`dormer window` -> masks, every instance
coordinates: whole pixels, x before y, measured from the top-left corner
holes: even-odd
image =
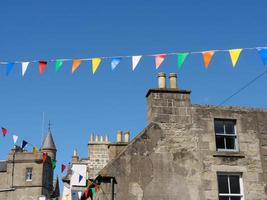
[[[215,119],[214,122],[215,133],[216,139],[216,147],[217,151],[238,151],[238,146],[236,128],[236,120],[220,119]]]

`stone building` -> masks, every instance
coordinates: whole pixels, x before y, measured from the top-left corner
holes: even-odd
[[[166,89],[166,76],[163,72],[158,75],[159,88],[148,90],[146,95],[147,103],[147,127],[129,143],[127,147],[98,173],[103,177],[107,176],[116,178],[115,195],[115,200],[149,200],[154,199],[169,200],[267,200],[267,109],[203,105],[192,104],[190,98],[190,91],[176,87],[176,74],[171,73],[169,77],[170,87]],[[111,189],[109,184],[101,184],[106,194],[109,199]]]
[[[0,200],[32,200],[45,199],[59,196],[59,192],[58,179],[53,182],[53,170],[51,162],[51,159],[56,159],[56,151],[57,151],[52,135],[50,128],[44,140],[39,152],[29,152],[25,150],[18,146],[14,146],[14,147],[7,157],[7,160],[0,162]],[[47,158],[46,162],[43,162],[42,157],[43,153],[47,153]]]
[[[88,158],[79,158],[78,154],[77,149],[74,150],[71,162],[68,167],[67,174],[62,178],[63,184],[63,188],[62,197],[64,198],[68,197],[69,200],[71,198],[76,200],[78,198],[88,185],[88,179],[94,180],[98,174],[100,170],[104,168],[108,162],[115,158],[128,144],[130,140],[130,131],[123,132],[121,131],[117,131],[116,136],[116,142],[110,142],[107,136],[91,134],[88,144]],[[80,174],[83,177],[80,181]]]

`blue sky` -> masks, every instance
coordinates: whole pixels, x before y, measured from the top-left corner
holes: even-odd
[[[0,61],[14,61],[43,60],[61,58],[79,58],[103,56],[132,55],[234,48],[267,46],[266,11],[267,2],[263,0],[259,1],[241,0],[233,1],[229,0],[221,1],[208,0],[204,1],[194,0],[179,1],[177,0],[133,1],[115,0],[81,1],[60,0],[56,1],[11,0],[0,2]],[[92,75],[90,62],[83,62],[75,74],[71,74],[71,63],[66,61],[59,73],[55,73],[54,63],[49,63],[43,75],[39,75],[37,64],[30,64],[25,76],[21,77],[21,66],[16,64],[10,76],[6,77],[5,66],[0,64],[0,90],[1,94],[0,113],[0,126],[7,127],[10,133],[6,138],[0,137],[0,159],[5,159],[12,146],[12,133],[19,135],[19,143],[24,139],[35,145],[40,146],[42,134],[42,116],[45,111],[45,130],[50,119],[54,138],[58,151],[58,163],[68,163],[76,146],[81,157],[87,157],[87,144],[90,133],[107,134],[114,140],[116,130],[129,130],[135,137],[146,125],[146,102],[145,95],[148,89],[156,87],[157,82],[156,77],[158,72],[178,72],[180,88],[192,90],[191,98],[193,103],[202,104],[212,104],[216,105],[266,69],[256,51],[243,51],[235,69],[232,68],[228,53],[216,53],[207,71],[204,67],[201,55],[191,55],[185,62],[182,70],[177,71],[176,56],[168,56],[158,71],[155,69],[153,57],[147,57],[142,59],[134,72],[131,71],[131,59],[124,59],[114,71],[110,71],[110,60],[103,60],[96,74]],[[225,105],[234,105],[260,107],[267,108],[266,86],[267,78],[264,76],[237,96],[228,101]],[[61,176],[58,166],[56,172]]]

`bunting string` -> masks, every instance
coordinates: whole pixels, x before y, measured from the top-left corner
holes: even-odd
[[[6,75],[8,76],[14,67],[14,64],[21,64],[22,72],[22,76],[24,76],[29,64],[32,63],[39,63],[39,71],[41,76],[44,72],[48,63],[55,63],[55,70],[57,73],[65,62],[73,62],[71,70],[73,74],[78,68],[80,64],[84,61],[91,61],[92,69],[94,75],[104,59],[111,59],[110,64],[111,70],[114,70],[120,63],[122,59],[131,58],[132,62],[132,70],[135,70],[140,60],[144,57],[154,57],[155,61],[155,68],[158,69],[166,58],[167,56],[171,56],[176,55],[177,57],[177,61],[178,69],[181,69],[185,61],[190,55],[195,54],[201,54],[203,58],[203,63],[205,68],[207,68],[211,61],[215,53],[222,52],[228,52],[232,63],[232,66],[235,67],[238,61],[240,55],[243,51],[248,50],[254,50],[258,51],[264,65],[267,63],[267,46],[263,47],[238,48],[230,49],[220,49],[197,51],[189,51],[166,53],[153,54],[133,55],[111,56],[94,57],[86,58],[66,58],[62,59],[56,58],[57,59],[40,60],[20,61],[16,61],[8,62],[0,61],[0,65],[6,65]]]

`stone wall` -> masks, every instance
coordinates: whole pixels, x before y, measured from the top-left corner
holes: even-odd
[[[266,190],[265,192],[267,172],[266,170],[267,164],[266,158],[267,140],[267,110],[239,108],[235,107],[224,107],[191,105],[190,100],[190,92],[186,91],[168,90],[150,90],[147,95],[148,127],[133,140],[124,151],[104,168],[100,174],[103,175],[114,176],[118,183],[116,187],[116,200],[144,200],[157,199],[176,200],[179,196],[179,200],[218,200],[217,172],[237,172],[242,174],[244,194],[246,200],[263,200],[267,199]],[[234,153],[228,152],[216,152],[214,121],[215,118],[230,119],[235,119],[239,146],[240,151]],[[109,188],[106,184],[103,188],[108,196]]]

